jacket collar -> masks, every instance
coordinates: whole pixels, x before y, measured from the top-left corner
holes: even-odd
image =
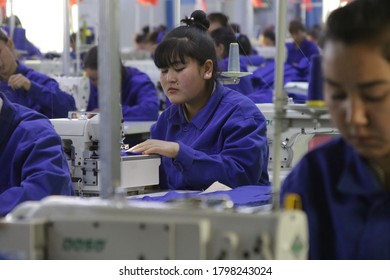
[[[374,172],[365,159],[364,159],[347,143],[345,143],[346,147],[346,154],[347,160],[342,172],[342,174],[337,187],[339,191],[344,193],[358,195],[362,195],[375,194],[381,192],[382,188]]]
[[[195,127],[199,129],[199,130],[203,129],[205,125],[215,112],[217,109],[221,100],[225,94],[224,87],[218,82],[215,83],[214,89],[207,103],[195,116],[191,121]],[[175,106],[170,113],[169,119],[172,123],[177,125],[182,124],[188,123],[186,119],[184,114],[183,107],[179,105],[170,105]]]

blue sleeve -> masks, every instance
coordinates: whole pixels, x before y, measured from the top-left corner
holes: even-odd
[[[92,111],[99,108],[98,103],[98,96],[97,87],[90,82],[90,96],[89,94],[88,104],[86,110],[88,111]]]
[[[38,48],[28,40],[26,40],[26,48],[27,54],[22,56],[26,59],[43,59],[44,57]]]
[[[63,118],[68,116],[68,112],[76,110],[75,100],[71,95],[67,93],[62,91],[59,87],[58,83],[54,80],[48,78],[45,82],[41,84],[35,81],[31,81],[31,87],[29,93],[33,99],[39,103],[40,107],[40,112],[50,118]]]
[[[267,173],[268,155],[268,145],[266,135],[266,120],[258,118],[249,118],[239,121],[233,117],[224,128],[223,134],[227,135],[222,152],[213,154],[209,154],[192,148],[179,141],[180,148],[174,164],[181,172],[185,180],[189,185],[196,186],[200,186],[209,185],[209,182],[218,181],[231,187],[237,187],[241,185],[252,185],[256,182],[261,185],[270,183],[259,179],[265,177],[260,174]],[[261,159],[259,162],[259,154]]]
[[[127,78],[131,80],[122,89],[122,105],[123,117],[124,121],[150,121],[157,120],[159,113],[159,101],[156,87],[147,75],[137,70],[133,70],[131,75],[127,75]]]
[[[4,191],[0,193],[0,215],[3,216],[9,212],[17,205],[22,202],[32,200],[39,200],[49,195],[73,195],[73,188],[67,163],[63,153],[61,139],[53,132],[38,125],[37,129],[32,129],[37,137],[32,138],[32,133],[26,133],[24,132],[16,134],[10,141],[14,142],[16,148],[9,157],[13,169],[20,173],[21,182],[17,185],[0,186]],[[10,181],[18,182],[15,178]],[[34,125],[30,121],[27,125]]]
[[[68,116],[68,112],[76,110],[75,100],[71,95],[61,90],[57,81],[51,78],[46,75],[33,70],[29,68],[24,65],[19,63],[20,73],[30,80],[31,84],[31,87],[28,93],[31,99],[37,106],[29,106],[33,108],[38,107],[38,111],[43,114],[50,118],[62,118]]]

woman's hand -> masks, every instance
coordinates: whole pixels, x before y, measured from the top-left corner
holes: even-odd
[[[178,143],[176,142],[172,142],[152,139],[148,139],[148,140],[136,145],[129,149],[130,152],[140,152],[143,154],[157,154],[171,158],[175,158],[177,155],[180,147]]]
[[[15,75],[11,75],[8,80],[8,84],[13,90],[22,89],[29,91],[31,87],[31,81],[27,78],[21,74],[13,74]]]

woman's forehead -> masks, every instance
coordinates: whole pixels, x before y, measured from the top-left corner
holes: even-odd
[[[363,82],[367,82],[378,79],[388,79],[385,77],[390,76],[390,63],[383,55],[379,46],[371,44],[345,44],[338,42],[329,42],[324,49],[323,56],[324,77],[343,84],[354,84]]]

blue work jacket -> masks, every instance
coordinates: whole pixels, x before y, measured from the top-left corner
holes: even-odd
[[[223,85],[241,93],[247,96],[251,94],[254,90],[251,80],[251,75],[250,75],[240,78],[239,84],[227,84]],[[227,56],[227,58],[220,60],[218,60],[218,72],[221,72],[228,71],[228,65],[229,59]],[[240,56],[240,72],[248,72],[248,67],[247,69],[248,64],[247,60],[244,56]]]
[[[255,103],[273,103],[273,94],[275,79],[275,59],[267,59],[263,66],[256,69],[251,77],[251,81],[254,89],[254,91],[247,96]],[[285,62],[283,73],[283,80],[284,84],[291,81],[307,81],[307,79],[302,78],[299,73],[299,70],[291,65],[286,63]],[[301,96],[297,94],[293,95],[287,92],[288,96],[293,98],[295,103],[302,103],[297,101],[302,99],[306,100],[306,96]]]
[[[255,104],[242,94],[227,88],[218,83],[208,102],[189,123],[184,115],[182,106],[172,104],[161,114],[157,122],[151,129],[152,138],[162,140],[178,142],[180,146],[178,154],[175,159],[163,157],[160,167],[160,184],[162,188],[175,190],[203,190],[210,186],[213,182],[218,181],[232,188],[245,185],[268,185],[269,181],[267,168],[268,164],[268,147],[266,133],[266,120]]]
[[[61,139],[55,131],[51,123],[46,117],[35,111],[8,101],[0,91],[0,98],[3,99],[3,104],[0,114],[0,164],[1,168],[0,177],[0,216],[4,216],[20,203],[25,201],[34,200],[39,200],[48,195],[73,195],[73,188],[67,161],[63,151]]]
[[[11,102],[16,103],[35,110],[49,118],[64,118],[68,116],[68,112],[76,110],[75,100],[71,95],[61,90],[57,82],[53,79],[28,67],[19,61],[18,62],[18,66],[15,74],[21,74],[31,81],[31,87],[29,91],[22,89],[13,90],[12,88],[8,86],[8,81],[0,81],[0,89]]]
[[[131,67],[126,67],[124,77],[122,77],[121,86],[121,101],[123,117],[124,121],[150,121],[157,120],[159,113],[159,102],[156,87],[146,73],[142,72],[135,68]],[[91,83],[91,87],[87,111],[91,111],[99,108],[98,99],[98,91],[96,86]]]
[[[26,53],[21,55],[22,59],[44,59],[44,56],[37,47],[28,40],[26,40]]]
[[[383,190],[367,162],[359,156],[353,148],[341,138],[336,138],[305,155],[288,176],[282,185],[281,194],[282,203],[286,193],[296,193],[301,196],[303,208],[308,217],[309,227],[309,259],[390,259],[390,193]]]
[[[305,61],[310,62],[310,59],[312,55],[318,55],[319,53],[319,49],[317,45],[313,42],[306,39],[298,46],[295,42],[290,42],[286,43],[287,53],[286,63],[296,66],[303,63],[300,61],[305,58]]]

